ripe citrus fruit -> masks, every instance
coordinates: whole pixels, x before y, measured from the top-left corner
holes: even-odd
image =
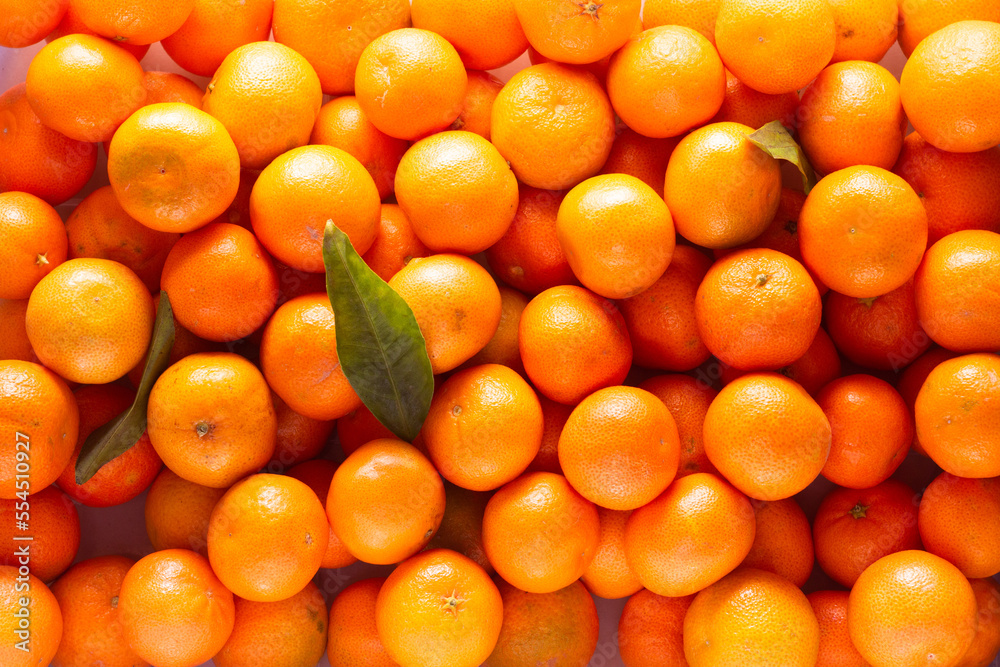
[[[896,41],[899,22],[899,9],[895,0],[828,0],[834,16],[836,39],[832,62],[861,61],[880,62]]]
[[[933,33],[947,26],[960,21],[972,20],[1000,22],[1000,7],[989,0],[963,0],[959,2],[942,2],[934,0],[912,0],[899,4],[899,43],[904,54],[909,57],[920,42]]]
[[[168,254],[161,278],[161,286],[169,295],[176,320],[197,337],[220,342],[239,340],[260,328],[272,313],[278,297],[278,278],[272,260],[253,234],[244,227],[217,221],[187,234],[175,244]]]
[[[67,258],[68,241],[66,230],[59,215],[52,206],[34,195],[21,192],[0,192],[0,231],[4,239],[4,246],[0,253],[5,265],[10,268],[0,276],[0,299],[28,299],[37,283]]]
[[[334,315],[328,296],[324,292],[295,297],[278,308],[265,327],[261,338],[260,365],[268,384],[294,411],[312,419],[323,420],[337,419],[360,407],[361,401],[344,374],[337,352]]]
[[[26,333],[25,315],[29,299],[0,299],[0,359],[38,362],[37,358],[32,349]]]
[[[303,55],[317,71],[324,93],[336,96],[353,93],[355,88],[355,73],[361,54],[372,40],[390,31],[410,27],[410,3],[405,0],[358,0],[347,2],[324,0],[275,0],[274,5],[274,39],[287,45]]]
[[[326,501],[327,514],[333,530],[352,555],[368,564],[391,564],[405,560],[426,546],[440,525],[445,509],[445,491],[441,478],[429,460],[413,446],[400,440],[378,439],[363,445],[352,453],[334,474]]]
[[[163,465],[144,432],[128,450],[106,463],[85,483],[81,485],[76,483],[76,465],[84,443],[94,430],[106,424],[130,407],[135,399],[135,392],[117,384],[81,386],[74,394],[80,411],[80,420],[77,445],[69,462],[57,480],[59,487],[71,497],[80,503],[90,507],[107,507],[122,504],[131,500],[147,489],[157,476]]]
[[[203,110],[218,119],[230,135],[238,150],[242,167],[260,169],[286,150],[307,144],[322,102],[322,91],[315,70],[302,56],[286,46],[275,42],[257,41],[235,48],[225,58],[208,84],[203,102]]]
[[[366,665],[372,667],[397,667],[397,663],[390,658],[378,634],[375,617],[377,595],[386,578],[379,577],[359,580],[344,588],[334,599],[330,607],[328,630],[327,656],[332,666]]]
[[[766,94],[781,94],[798,90],[810,82],[830,61],[835,51],[836,37],[834,14],[827,0],[805,0],[789,4],[783,0],[721,0],[715,30],[715,42],[724,63],[735,76],[754,89]]]
[[[917,528],[917,504],[913,490],[901,482],[890,479],[870,489],[858,490],[835,488],[823,498],[813,522],[813,530],[816,559],[824,571],[834,580],[846,587],[852,587],[868,566],[883,556],[900,551],[919,548],[920,543]]]
[[[596,507],[573,489],[562,475],[545,472],[527,473],[502,487],[496,492],[487,505],[483,521],[483,541],[488,558],[501,577],[521,590],[534,593],[550,593],[567,586],[582,576],[594,558],[600,537],[600,525]]]
[[[510,79],[497,96],[492,111],[491,140],[510,165],[518,179],[528,186],[553,190],[569,188],[599,171],[609,154],[614,137],[614,113],[607,95],[596,78],[588,72],[557,63],[545,63],[522,69]],[[576,7],[571,3],[565,3],[567,7]]]
[[[573,284],[577,282],[558,238],[556,230],[558,209],[566,193],[538,189],[520,184],[518,207],[513,219],[503,236],[485,252],[491,270],[502,281],[521,291],[534,295],[552,287]]]
[[[200,485],[225,488],[265,465],[273,455],[277,426],[269,389],[260,371],[246,359],[231,353],[194,353],[167,368],[154,385],[150,394],[147,412],[148,435],[157,453],[169,468],[183,478]]]
[[[707,473],[696,473],[678,479],[653,501],[634,511],[626,524],[625,535],[625,553],[629,566],[645,587],[657,594],[675,597],[690,595],[717,581],[737,567],[749,552],[755,536],[755,520],[750,500],[720,477]]]
[[[779,575],[800,588],[804,586],[812,573],[814,562],[814,549],[809,521],[802,509],[793,498],[774,501],[753,503],[756,527],[753,545],[740,566],[767,571]]]
[[[931,458],[946,471],[954,475],[973,478],[986,478],[1000,475],[1000,457],[992,446],[1000,431],[1000,355],[988,353],[966,355],[943,361],[928,375],[916,399],[914,410],[917,434],[924,449]]]
[[[928,375],[940,362],[960,356],[956,353],[933,345],[928,351],[918,357],[904,369],[897,378],[895,386],[912,414],[914,413],[916,399]],[[912,450],[920,455],[928,456],[920,443],[915,430]]]
[[[997,547],[1000,543],[1000,528],[994,520],[1000,507],[1000,481],[994,478],[980,479],[960,478],[945,472],[934,479],[925,490],[921,498],[918,515],[918,527],[922,543],[927,551],[943,558],[959,568],[965,576],[971,578],[990,577],[1000,572],[1000,560]],[[951,519],[956,516],[964,516],[961,526],[955,526]]]
[[[692,28],[672,25],[648,29],[628,41],[612,58],[608,72],[607,87],[611,102],[617,114],[628,127],[645,136],[657,138],[677,136],[708,121],[718,112],[725,96],[726,78],[721,59],[710,41]]]
[[[807,597],[819,624],[820,632],[819,657],[815,667],[870,667],[855,647],[851,640],[847,623],[849,592],[845,591],[822,590],[810,593]]]
[[[390,136],[401,139],[414,140],[448,127],[459,115],[467,83],[466,70],[456,49],[437,33],[416,28],[401,28],[375,38],[361,53],[354,79],[355,94],[362,109],[376,127]]]
[[[239,185],[239,155],[235,145],[220,122],[205,112],[183,103],[162,103],[145,106],[127,119],[114,134],[108,156],[108,170],[111,186],[119,203],[128,214],[150,228],[166,232],[190,232],[213,220],[226,210],[235,198]]]
[[[1000,146],[972,153],[954,153],[941,150],[933,146],[914,131],[904,139],[903,147],[893,171],[909,183],[920,197],[928,216],[928,243],[933,244],[950,233],[967,229],[977,229],[1000,232],[1000,191],[986,185],[1000,179]]]
[[[722,104],[711,122],[735,122],[757,129],[774,120],[779,120],[790,131],[794,130],[796,113],[799,106],[799,98],[796,91],[773,95],[759,92],[742,82],[726,69],[726,89]]]
[[[833,64],[823,70],[805,90],[796,115],[799,141],[817,171],[826,174],[855,165],[868,165],[889,169],[893,167],[901,150],[907,125],[899,94],[899,84],[889,71],[875,63],[852,61]]]
[[[82,258],[67,260],[42,279],[31,293],[26,314],[27,333],[33,349],[43,363],[69,381],[99,384],[113,381],[123,376],[141,360],[146,352],[152,334],[154,313],[152,298],[142,281],[128,268],[112,260]]]
[[[395,176],[395,191],[398,202],[409,219],[415,234],[426,247],[435,252],[451,252],[472,255],[486,250],[504,236],[518,208],[518,185],[510,166],[491,143],[477,134],[464,131],[439,132],[417,142],[403,156]]]
[[[528,383],[512,369],[498,364],[484,364],[457,372],[440,385],[436,391],[422,429],[423,439],[434,465],[446,479],[466,489],[483,491],[495,489],[513,480],[527,468],[538,452],[543,432],[542,408],[534,391]]]
[[[574,273],[584,286],[602,296],[615,299],[627,298],[643,292],[660,278],[670,263],[675,243],[674,227],[669,210],[653,189],[635,177],[621,174],[606,174],[590,178],[571,189],[560,204],[557,216],[556,231],[560,244]]]
[[[629,566],[625,552],[625,527],[632,510],[610,510],[598,507],[600,526],[600,539],[594,558],[580,579],[588,590],[596,596],[607,599],[619,599],[628,597],[642,589],[642,584]]]
[[[235,597],[235,619],[233,631],[226,643],[212,659],[216,667],[262,667],[274,665],[315,665],[323,657],[327,643],[327,612],[324,598],[316,584],[309,582],[300,592],[284,600],[276,602],[256,602]]]
[[[124,637],[118,604],[122,582],[135,561],[123,556],[103,556],[78,562],[52,585],[51,591],[59,605],[62,614],[63,626],[62,638],[52,662],[55,667],[69,667],[90,661],[109,667],[134,667],[148,664],[128,645]]]
[[[640,383],[639,387],[652,393],[664,403],[670,411],[678,430],[680,449],[680,460],[677,473],[678,477],[698,472],[715,472],[715,468],[708,459],[704,449],[703,428],[706,413],[718,392],[706,383],[682,374],[670,374],[652,377]]]
[[[683,646],[683,619],[695,595],[679,597],[665,597],[644,589],[631,596],[626,602],[618,622],[618,645],[621,659],[626,667],[687,667]]]
[[[900,95],[907,117],[917,132],[935,147],[952,152],[975,152],[995,147],[1000,140],[1000,122],[993,111],[1000,100],[1000,24],[992,21],[961,21],[944,27],[926,38],[915,48],[903,69],[900,81]]]
[[[310,137],[310,143],[328,145],[343,150],[358,160],[370,174],[377,188],[381,200],[393,193],[395,173],[402,157],[410,145],[407,141],[391,137],[377,129],[368,118],[353,95],[333,99],[321,107]]]
[[[72,139],[44,125],[31,108],[26,96],[26,84],[22,83],[12,87],[0,96],[0,192],[19,191],[37,196],[55,206],[77,194],[90,178],[96,166],[97,150],[94,144]]]
[[[673,137],[656,139],[644,136],[629,128],[623,126],[618,133],[612,145],[611,151],[600,172],[602,174],[626,174],[637,178],[650,187],[663,199],[664,193],[663,189],[666,169],[671,154],[681,137]]]
[[[456,48],[466,68],[474,70],[489,70],[501,67],[517,59],[528,48],[528,42],[517,16],[514,3],[497,0],[478,0],[456,4],[443,0],[416,0],[411,8],[414,27],[435,32],[443,37]]]
[[[487,667],[520,667],[524,665],[557,664],[584,666],[589,663],[598,642],[599,619],[594,602],[583,583],[575,582],[564,588],[550,593],[538,594],[521,591],[505,582],[500,582],[499,589],[503,603],[503,621],[496,646],[483,665]]]
[[[722,362],[744,370],[772,370],[791,363],[805,354],[815,338],[822,319],[822,304],[818,291],[804,266],[790,256],[770,249],[739,250],[717,261],[710,267],[696,293],[694,312],[701,341]]]
[[[596,391],[582,400],[572,412],[559,437],[558,451],[560,466],[571,485],[587,499],[602,507],[617,510],[632,510],[647,504],[665,490],[676,475],[680,449],[676,426],[669,410],[655,395],[642,389],[627,387],[607,387]]]
[[[323,459],[314,459],[294,466],[286,472],[288,476],[303,482],[313,490],[325,511],[326,503],[333,476],[338,466],[331,461]],[[346,567],[358,561],[347,549],[341,540],[336,536],[331,527],[327,546],[320,567],[325,568],[337,568]]]
[[[477,134],[487,140],[491,140],[492,116],[492,108],[499,93],[503,86],[502,82],[490,73],[476,70],[467,71],[468,80],[461,112],[449,128],[453,130],[463,130]]]
[[[140,62],[150,48],[150,44],[139,45],[126,42],[118,42],[101,36],[84,24],[77,9],[75,8],[74,3],[70,2],[57,26],[45,37],[45,41],[49,43],[65,35],[80,34],[94,36],[116,44],[134,56]]]
[[[200,664],[218,653],[233,631],[235,611],[233,595],[216,576],[206,558],[186,549],[169,549],[150,554],[133,565],[122,580],[118,601],[118,615],[127,644],[145,661],[164,667],[180,667]]]
[[[970,584],[976,597],[978,608],[974,637],[972,644],[956,667],[988,667],[1000,650],[1000,616],[996,612],[1000,599],[1000,589],[995,579],[971,579]]]
[[[326,223],[332,220],[336,227],[346,234],[357,252],[362,255],[370,248],[377,234],[380,208],[379,193],[370,175],[359,161],[343,150],[325,145],[311,145],[292,149],[275,158],[261,173],[253,187],[250,198],[250,216],[255,234],[263,245],[277,260],[290,267],[308,272],[320,273],[324,271],[322,247]]]
[[[0,22],[0,46],[7,48],[22,48],[39,42],[59,24],[68,9],[68,0],[58,0],[54,2],[47,2],[43,0],[33,0],[26,2],[18,0],[6,0],[2,5],[3,18]]]
[[[11,667],[32,667],[49,664],[58,649],[63,633],[62,614],[57,600],[45,584],[25,569],[21,570],[12,566],[0,566],[0,604],[8,611],[0,622],[0,631],[9,639],[0,646],[0,660]],[[18,642],[23,641],[17,633],[22,631],[20,620],[16,614],[28,614],[29,631],[27,635],[27,643],[18,648]]]
[[[150,487],[145,500],[144,516],[147,535],[155,550],[160,551],[168,549],[188,549],[207,557],[207,536],[210,516],[216,504],[225,492],[226,488],[214,488],[193,483],[182,478],[168,468],[163,468]]]
[[[623,318],[613,303],[581,287],[562,286],[548,289],[531,300],[521,315],[519,338],[520,351],[527,375],[540,393],[557,402],[574,405],[598,388],[622,384],[632,362],[632,348]]]
[[[509,368],[521,375],[525,374],[519,351],[519,324],[521,315],[529,301],[528,297],[516,290],[505,286],[498,286],[501,296],[501,319],[496,332],[491,340],[475,355],[462,365],[468,367],[491,363],[500,364]]]
[[[886,556],[873,563],[860,577],[851,590],[848,607],[848,625],[852,641],[864,658],[875,667],[886,667],[893,664],[919,664],[927,661],[929,656],[942,665],[956,665],[967,650],[974,637],[978,605],[970,584],[957,568],[940,558],[924,551],[908,550]]]
[[[610,55],[622,46],[635,30],[640,18],[641,1],[637,0],[605,0],[601,2],[566,2],[562,0],[512,0],[518,18],[530,45],[544,56],[555,61],[576,64],[592,63]]]
[[[482,568],[464,556],[445,549],[435,549],[417,555],[400,564],[384,582],[377,596],[375,614],[378,635],[390,656],[402,667],[477,667],[488,657],[494,648],[500,633],[503,614],[503,604],[499,591]]]
[[[320,420],[307,417],[293,410],[272,390],[272,400],[276,414],[277,426],[276,448],[271,460],[268,464],[268,472],[281,472],[300,463],[316,458],[323,450],[335,427],[335,420]]]
[[[26,78],[26,93],[29,105],[43,124],[73,139],[88,142],[109,141],[120,124],[145,103],[147,92],[143,84],[143,71],[136,58],[122,48],[96,36],[73,34],[54,40],[37,53],[28,68]]]
[[[751,568],[741,568],[697,594],[684,619],[684,654],[691,667],[727,667],[748,664],[779,664],[787,666],[813,667],[818,657],[820,634],[818,622],[806,597],[795,585],[775,574]]]
[[[380,219],[375,239],[370,248],[362,257],[368,266],[381,278],[387,282],[414,258],[428,256],[432,253],[417,237],[408,218],[398,204],[381,204]]]
[[[885,381],[867,374],[856,374],[833,380],[817,394],[816,400],[831,424],[832,443],[829,457],[822,471],[823,477],[840,486],[857,489],[870,488],[889,478],[904,460],[914,437],[913,417],[899,393]]]
[[[831,432],[830,423],[820,407],[799,384],[778,374],[756,373],[741,377],[725,386],[713,401],[706,415],[704,430],[705,449],[711,461],[721,473],[741,491],[758,500],[777,500],[789,497],[804,489],[817,477],[825,464],[831,447]]]
[[[64,572],[76,557],[80,541],[80,523],[77,510],[70,497],[54,486],[49,486],[31,495],[27,502],[15,500],[0,500],[0,519],[2,527],[3,545],[0,549],[0,564],[12,566],[25,565],[25,555],[20,541],[26,534],[31,536],[27,559],[32,574],[44,582],[50,582]],[[19,527],[23,519],[27,520],[30,532],[26,533]]]
[[[499,324],[501,313],[501,298],[496,284],[487,271],[474,261],[461,255],[441,254],[412,260],[390,279],[389,285],[403,298],[413,311],[418,325],[425,339],[433,371],[437,374],[454,369],[480,351],[493,337]]]
[[[274,602],[286,600],[303,590],[318,571],[328,546],[330,529],[323,506],[315,493],[305,483],[291,477],[264,473],[251,475],[233,485],[217,503],[210,518],[208,533],[208,556],[213,569],[228,589],[241,598],[256,602]]]
[[[441,548],[453,550],[473,560],[488,573],[493,574],[493,568],[486,555],[482,538],[482,524],[486,506],[492,494],[488,492],[479,492],[467,490],[446,481],[445,486],[446,505],[444,515],[438,530],[428,544],[428,548]]]
[[[695,29],[715,45],[715,36],[716,20],[721,0],[645,0],[642,15],[642,23],[644,30],[663,25],[674,25],[685,26]]]
[[[833,290],[849,296],[864,298],[880,296],[901,286],[912,277],[920,263],[926,244],[927,217],[920,199],[907,182],[882,168],[869,166],[854,166],[828,174],[812,189],[801,211],[798,228],[804,264]]]
[[[143,2],[139,0],[71,0],[71,4],[82,22],[89,28],[102,36],[117,41],[141,45],[154,43],[172,34],[182,26],[194,8],[195,0],[181,0],[175,3],[164,4]]]
[[[1000,349],[1000,329],[997,325],[1000,313],[1000,233],[977,230],[967,230],[953,233],[941,239],[927,250],[915,276],[916,309],[921,326],[936,343],[954,352],[966,352]]]
[[[236,4],[225,0],[195,0],[193,9],[181,26],[160,40],[164,50],[181,67],[197,76],[211,77],[231,51],[243,45],[267,39],[270,31],[273,2],[268,0],[245,0]]]
[[[571,412],[575,406],[558,403],[540,394],[539,399],[543,412],[543,428],[542,443],[539,449],[539,453],[529,466],[526,472],[550,472],[562,475],[562,470],[558,458],[558,440]]]
[[[712,248],[728,248],[747,242],[761,234],[772,220],[777,210],[781,185],[780,169],[777,161],[746,138],[755,129],[735,122],[710,124],[693,131],[681,140],[671,155],[665,175],[665,200],[679,234],[696,245]],[[703,206],[707,197],[716,202],[711,208]]]

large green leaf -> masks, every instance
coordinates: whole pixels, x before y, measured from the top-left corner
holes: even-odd
[[[109,422],[93,431],[84,443],[76,465],[75,475],[77,484],[83,484],[92,478],[101,467],[129,449],[139,440],[146,429],[146,411],[150,393],[155,382],[169,364],[169,357],[175,336],[173,312],[167,293],[161,290],[158,308],[146,364],[135,398],[131,406]]]
[[[776,120],[763,126],[748,136],[750,141],[776,159],[785,160],[794,164],[802,175],[804,191],[807,195],[817,182],[816,175],[803,150],[780,121]]]
[[[338,357],[346,377],[363,402],[380,422],[402,439],[411,442],[417,436],[429,410],[434,388],[434,378],[424,339],[411,309],[391,287],[370,269],[354,249],[346,235],[329,220],[325,229],[323,249],[328,295],[334,312]]]

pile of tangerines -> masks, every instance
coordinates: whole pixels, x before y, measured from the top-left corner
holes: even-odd
[[[0,0],[0,46],[19,49],[43,41],[20,83],[0,98],[0,561],[0,665],[23,666],[306,667],[316,664],[421,667],[588,665],[599,640],[595,598],[626,599],[609,664],[708,667],[986,667],[1000,643],[1000,336],[1000,2],[988,0],[656,0],[324,0]],[[418,437],[405,443],[363,403],[342,365],[322,249],[327,221],[345,234],[366,265],[402,298],[422,334],[436,386]],[[119,506],[143,495],[150,552],[75,560],[81,535],[77,507]],[[139,431],[91,476],[80,476],[87,441],[111,442],[116,416],[138,410]],[[325,598],[313,580],[319,571],[359,562],[386,566],[386,577],[360,580]],[[153,42],[205,85],[139,64]],[[899,80],[878,63],[897,40],[908,59]],[[173,310],[173,347],[155,348],[154,321]],[[531,63],[503,82],[490,73],[528,52]],[[54,207],[86,192],[65,221]],[[166,353],[162,375],[145,378]],[[392,346],[360,352],[391,357]]]

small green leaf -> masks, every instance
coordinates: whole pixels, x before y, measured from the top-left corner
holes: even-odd
[[[411,442],[415,439],[428,413],[434,388],[434,378],[424,339],[411,309],[391,287],[369,268],[354,249],[348,237],[330,221],[326,223],[323,250],[328,295],[334,312],[338,357],[346,377],[363,402],[380,422],[402,439]]]
[[[804,191],[807,195],[817,182],[816,175],[804,152],[780,121],[776,120],[763,126],[748,136],[749,141],[776,159],[788,161],[795,165],[801,173],[803,180]]]
[[[109,422],[93,431],[84,443],[76,465],[76,483],[82,485],[91,479],[101,467],[129,449],[139,440],[146,429],[146,409],[153,384],[169,364],[169,357],[175,336],[174,318],[168,294],[161,290],[159,303],[147,360],[135,398],[131,406]]]

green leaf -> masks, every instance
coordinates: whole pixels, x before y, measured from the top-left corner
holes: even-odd
[[[109,422],[93,431],[84,443],[77,461],[75,474],[77,484],[83,484],[90,480],[101,467],[129,449],[139,440],[146,429],[146,410],[151,390],[155,382],[169,364],[169,356],[175,337],[173,312],[167,293],[161,290],[159,303],[147,360],[135,398],[131,406]]]
[[[391,287],[369,268],[354,249],[348,237],[330,221],[326,223],[323,250],[328,295],[334,312],[338,357],[346,377],[363,402],[378,420],[401,439],[411,442],[415,439],[428,413],[434,389],[434,378],[424,339],[411,309]]]
[[[763,126],[748,136],[749,141],[776,159],[788,161],[795,165],[801,174],[803,179],[804,192],[808,194],[817,181],[816,175],[804,152],[780,121],[776,120]]]

